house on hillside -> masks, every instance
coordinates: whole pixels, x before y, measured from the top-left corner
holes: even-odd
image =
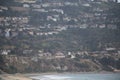
[[[118,4],[119,2],[120,4],[120,0],[116,0]]]
[[[38,56],[40,59],[52,59],[52,54],[48,52],[44,53],[39,53]]]
[[[75,58],[75,54],[73,54],[70,52],[69,51],[67,57],[73,59]]]
[[[58,53],[55,53],[55,58],[65,58],[65,57],[64,53],[60,52],[56,52]]]
[[[1,50],[0,53],[2,55],[7,55],[12,51],[8,50]]]
[[[36,3],[37,0],[14,0],[15,2],[24,3]]]
[[[117,49],[115,48],[109,47],[111,48],[106,48],[106,51],[109,53],[117,53]]]

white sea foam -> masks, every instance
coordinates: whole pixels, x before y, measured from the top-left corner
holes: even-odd
[[[41,80],[71,80],[71,77],[63,76],[65,77],[58,75],[46,75],[42,76],[37,76],[31,77],[32,79]]]
[[[48,75],[39,75],[33,76],[30,78],[37,80],[120,80],[120,75],[119,77],[120,74],[119,73],[117,74],[62,74]]]
[[[72,77],[63,76],[65,77],[58,75],[45,75],[44,77],[48,78],[52,80],[70,80],[71,78]]]

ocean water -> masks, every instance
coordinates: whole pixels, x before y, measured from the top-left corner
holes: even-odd
[[[55,74],[49,75],[51,74],[47,75],[48,74],[42,75],[36,75],[29,77],[32,78],[34,80],[120,80],[120,74],[119,73],[117,74]]]

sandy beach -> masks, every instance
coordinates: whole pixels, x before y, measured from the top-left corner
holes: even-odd
[[[110,72],[102,71],[100,72],[65,72],[61,73],[55,72],[41,73],[29,73],[23,74],[19,73],[15,74],[1,74],[0,76],[0,80],[31,80],[33,79],[29,78],[30,76],[41,75],[45,75],[58,74],[97,74],[95,73],[104,74],[115,74],[115,72]],[[120,73],[119,71],[118,73]]]
[[[3,80],[33,80],[21,74],[2,74],[1,76],[0,74],[0,78]]]

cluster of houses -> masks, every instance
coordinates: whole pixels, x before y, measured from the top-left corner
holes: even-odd
[[[14,0],[16,4],[18,3],[22,5],[18,6],[14,6],[12,5],[8,7],[7,5],[5,6],[1,6],[0,4],[0,14],[4,13],[9,12],[9,9],[16,12],[23,13],[28,16],[21,16],[23,15],[17,16],[0,16],[0,36],[2,35],[6,37],[7,38],[19,36],[19,34],[34,36],[43,36],[43,35],[47,36],[51,35],[58,34],[63,31],[68,29],[70,27],[76,27],[83,28],[85,29],[89,27],[94,28],[103,28],[107,27],[112,29],[116,29],[117,27],[116,25],[111,23],[109,24],[105,24],[106,18],[107,13],[104,13],[104,10],[108,10],[108,8],[104,7],[106,8],[96,7],[91,4],[102,4],[102,2],[107,2],[112,1],[110,2],[115,2],[119,3],[120,1],[120,0],[79,0],[76,2],[71,2],[68,0],[49,0],[45,2],[44,0]],[[43,53],[45,52],[38,51],[37,57],[38,56],[41,58],[49,58],[47,59],[56,58],[64,58],[69,56],[71,58],[75,58],[76,56],[76,54],[83,56],[89,56],[89,52],[83,51],[85,52],[78,52],[76,53],[72,52],[68,52],[66,56],[65,53],[59,52],[57,52],[54,54],[48,52],[49,53]],[[33,21],[36,19],[32,19],[30,14],[29,12],[34,13],[39,13],[41,16],[41,12],[43,14],[47,14],[43,19],[43,21],[47,22],[43,25],[45,26],[41,25],[38,26],[29,24],[29,21],[31,21],[31,18]],[[81,6],[88,10],[87,11],[91,10],[91,12],[79,11],[78,10],[79,14],[71,16],[64,8],[64,7],[69,9],[71,6],[74,10],[74,7],[78,7],[77,8],[81,7]],[[116,50],[113,48],[108,48],[110,49],[106,49],[106,51],[96,52],[91,52],[95,55],[94,56],[98,53],[103,53],[110,52]],[[2,55],[10,55],[8,54],[12,51],[10,50],[1,50],[0,53]],[[33,52],[33,50],[23,50],[23,54],[32,54]],[[43,31],[46,29],[51,30],[49,31]],[[120,54],[120,50],[116,53]],[[72,24],[68,24],[72,22],[75,22]],[[114,20],[109,21],[112,22],[114,22]],[[52,24],[55,23],[57,23],[54,25]],[[112,52],[113,54],[116,52]],[[40,18],[41,20],[41,17],[37,17]],[[53,23],[49,23],[52,22],[54,22]],[[5,29],[2,29],[3,28]],[[54,58],[53,56],[54,55]],[[34,58],[33,59],[34,61]]]
[[[11,27],[9,26],[14,27],[22,27],[26,24],[27,24],[29,20],[28,17],[9,17],[5,16],[7,17],[0,16],[0,26],[5,27]]]
[[[64,52],[59,51],[54,53],[46,52],[45,52],[42,50],[31,50],[33,49],[29,50],[23,50],[22,54],[23,54],[24,57],[29,57],[32,59],[30,60],[37,61],[39,60],[37,59],[63,59],[64,58],[69,59],[73,59],[77,58],[82,59],[90,59],[94,57],[99,58],[112,56],[113,57],[120,58],[120,50],[118,50],[115,48],[106,48],[106,50],[102,51],[95,51],[91,52],[89,51],[85,51],[71,52],[70,51],[66,53]],[[14,55],[9,54],[11,53],[11,50],[0,50],[0,55],[9,56],[14,56],[12,57],[16,56]]]
[[[19,3],[23,5],[24,6],[10,6],[9,8],[7,6],[0,6],[0,13],[9,12],[9,9],[10,7],[11,10],[16,11],[23,13],[24,11],[29,12],[30,10],[34,13],[38,12],[39,13],[45,13],[49,14],[47,15],[43,18],[43,21],[47,22],[48,24],[45,23],[44,25],[47,25],[47,28],[51,28],[53,29],[52,31],[44,32],[43,32],[41,28],[46,28],[46,26],[41,25],[37,26],[29,24],[29,21],[32,19],[34,20],[32,16],[32,18],[31,17],[30,15],[26,16],[0,16],[0,27],[3,27],[7,29],[3,31],[0,28],[0,33],[5,32],[2,34],[6,37],[10,37],[11,33],[13,37],[18,35],[19,32],[28,34],[34,36],[35,34],[40,36],[45,35],[50,35],[57,34],[62,31],[65,30],[67,30],[67,28],[73,26],[71,27],[88,28],[88,27],[95,28],[103,28],[107,27],[112,29],[116,29],[118,27],[114,24],[111,23],[115,21],[113,20],[109,21],[112,22],[108,24],[104,23],[106,22],[106,13],[104,13],[104,10],[107,10],[107,8],[95,7],[91,5],[91,3],[98,4],[97,2],[103,2],[101,1],[108,2],[111,0],[90,0],[86,1],[82,0],[78,0],[78,2],[62,1],[57,1],[55,0],[46,2],[42,0],[39,1],[39,2],[36,0],[13,0],[17,3],[15,4]],[[87,13],[83,11],[80,11],[79,14],[73,17],[73,16],[67,14],[66,10],[63,9],[65,8],[58,8],[61,7],[70,7],[76,6],[74,7],[79,7],[79,5],[81,5],[85,7],[89,7],[92,11],[92,13],[87,12]],[[116,0],[112,0],[110,1],[116,2]],[[71,24],[72,23],[70,22],[74,22],[74,24]],[[53,25],[55,23],[58,25]],[[52,20],[52,23],[48,23],[51,22]],[[71,23],[69,24],[67,23]],[[87,3],[84,3],[85,2]],[[53,7],[54,6],[56,7]],[[97,22],[94,22],[95,21]]]

